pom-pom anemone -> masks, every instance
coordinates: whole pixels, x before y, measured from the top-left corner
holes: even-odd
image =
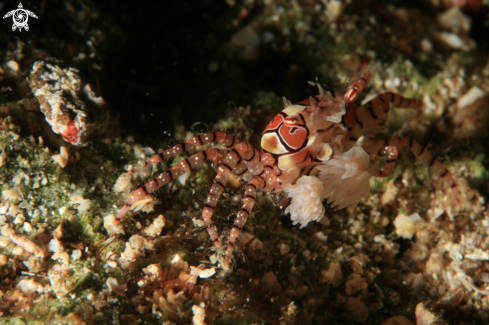
[[[360,147],[353,147],[347,152],[341,155],[337,155],[332,159],[318,166],[319,173],[318,178],[324,184],[325,197],[328,198],[328,204],[339,209],[341,209],[349,205],[356,206],[362,198],[369,195],[370,190],[368,166],[370,159],[369,155]]]
[[[287,208],[285,213],[290,213],[294,225],[300,224],[302,228],[312,221],[319,221],[324,215],[325,210],[322,201],[324,198],[324,188],[322,182],[317,177],[311,176],[302,176],[296,183],[295,185],[287,185],[285,190],[292,199],[291,203]]]
[[[294,185],[287,185],[284,189],[292,199],[291,203],[287,208],[285,212],[290,214],[294,225],[300,224],[302,228],[312,221],[319,221],[324,215],[325,211],[322,201],[327,198],[332,207],[336,207],[340,209],[350,205],[356,206],[363,197],[367,197],[370,191],[368,166],[370,159],[369,155],[360,147],[354,147],[347,152],[341,155],[337,155],[332,159],[318,166],[319,173],[319,177],[309,176],[301,176]]]

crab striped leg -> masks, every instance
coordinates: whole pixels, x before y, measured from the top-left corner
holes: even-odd
[[[264,174],[253,176],[246,186],[243,198],[243,204],[239,212],[231,229],[228,241],[228,245],[225,257],[224,267],[227,267],[231,258],[235,243],[241,232],[253,208],[256,201],[256,193],[258,188],[263,189],[280,190],[282,183],[277,180],[275,169],[275,159],[270,154],[262,152],[261,161],[264,166]]]
[[[209,149],[197,153],[187,158],[172,168],[161,174],[133,192],[131,196],[118,213],[116,218],[116,222],[120,222],[120,221],[135,202],[142,199],[159,188],[200,165],[206,161],[211,160],[216,162],[220,162],[228,152],[226,150],[218,149]]]
[[[207,198],[202,213],[202,217],[204,221],[210,237],[216,247],[220,247],[220,243],[218,238],[217,231],[212,222],[212,217],[217,204],[227,182],[230,174],[241,159],[246,165],[250,173],[253,174],[261,173],[263,170],[263,166],[261,165],[259,152],[247,143],[240,143],[231,150],[219,166],[218,171]]]
[[[253,176],[246,186],[243,199],[243,205],[239,211],[234,223],[231,229],[228,242],[228,245],[225,257],[224,265],[225,269],[229,264],[230,259],[233,251],[236,239],[238,238],[253,208],[256,201],[256,193],[258,188],[263,189],[266,185],[265,181],[262,177],[258,176]]]
[[[451,174],[444,165],[435,158],[419,143],[413,140],[405,138],[394,137],[383,141],[374,142],[370,141],[363,146],[366,152],[370,153],[371,159],[375,159],[383,156],[387,156],[387,161],[383,171],[376,170],[372,170],[371,175],[379,177],[385,177],[391,175],[397,156],[397,149],[403,147],[408,147],[417,158],[421,162],[428,166],[432,173],[442,180],[446,185],[452,189],[453,195],[456,200],[459,201],[459,192],[457,187]]]
[[[365,72],[353,78],[353,81],[349,83],[344,92],[343,98],[345,102],[346,105],[350,104],[356,100],[363,89],[368,83],[371,77],[371,72],[369,71],[365,71]]]
[[[380,94],[368,102],[356,109],[356,122],[351,132],[350,137],[347,143],[348,148],[354,145],[357,140],[365,133],[371,139],[375,138],[382,128],[388,116],[391,102],[395,108],[420,108],[422,105],[422,101],[415,99],[410,99],[391,92],[385,92],[387,93]]]
[[[371,154],[371,159],[375,159],[375,158],[387,156],[387,159],[384,165],[384,170],[370,169],[369,171],[372,176],[379,177],[387,177],[391,175],[393,171],[398,154],[398,150],[396,146],[388,145],[390,146],[384,146],[378,150],[376,154]],[[367,153],[369,151],[366,149]]]
[[[228,149],[232,148],[237,142],[237,138],[231,134],[223,131],[215,131],[199,135],[188,140],[164,151],[154,156],[145,162],[144,165],[147,166],[159,163],[164,161],[179,154],[184,153],[196,147],[211,143],[217,141],[221,143]],[[138,171],[140,168],[135,168],[127,173],[132,174]]]
[[[246,161],[243,160],[241,156],[240,156],[237,163],[236,164],[232,171],[232,173],[240,178],[246,180],[244,181],[249,181],[251,177]]]

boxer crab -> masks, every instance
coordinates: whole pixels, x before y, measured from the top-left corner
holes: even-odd
[[[311,221],[317,221],[323,217],[325,211],[322,202],[325,198],[332,207],[342,208],[357,204],[362,197],[369,196],[369,176],[384,177],[391,175],[397,158],[399,148],[408,147],[419,160],[427,165],[436,176],[440,178],[452,189],[454,197],[458,200],[458,191],[450,172],[421,145],[412,139],[395,137],[380,141],[376,139],[388,116],[391,104],[399,108],[421,108],[421,100],[407,98],[391,92],[382,93],[358,108],[354,107],[354,102],[371,77],[370,72],[364,72],[352,80],[343,93],[333,96],[318,85],[319,95],[294,104],[284,99],[285,108],[270,121],[263,132],[260,152],[245,142],[241,142],[233,135],[223,131],[215,131],[199,135],[158,154],[145,162],[146,166],[158,163],[198,147],[219,141],[225,149],[206,149],[190,156],[133,192],[116,217],[116,222],[120,222],[131,206],[159,188],[207,161],[219,163],[218,171],[203,208],[202,217],[210,237],[217,249],[221,247],[217,230],[212,221],[213,214],[220,197],[231,173],[247,181],[243,198],[243,204],[230,231],[223,267],[228,267],[235,243],[255,204],[257,189],[272,192],[285,191],[292,200],[285,213],[290,213],[293,221],[303,227]],[[383,170],[369,168],[369,161],[387,157]],[[360,146],[356,143],[363,135],[364,139]]]

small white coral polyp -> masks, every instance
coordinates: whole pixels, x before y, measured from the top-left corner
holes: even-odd
[[[294,225],[300,224],[302,228],[312,221],[317,221],[324,216],[325,210],[322,201],[325,197],[325,193],[323,184],[317,177],[311,176],[302,176],[296,183],[295,185],[286,185],[285,190],[292,199],[291,203],[287,208],[285,213],[290,213]]]
[[[319,179],[324,185],[325,197],[329,198],[327,202],[333,207],[341,209],[349,205],[356,206],[363,197],[368,197],[370,190],[370,186],[369,182],[370,174],[368,170],[370,159],[369,155],[360,147],[353,147],[347,152],[341,155],[337,155],[332,159],[318,166],[319,174]]]

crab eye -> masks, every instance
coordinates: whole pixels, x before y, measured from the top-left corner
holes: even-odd
[[[284,125],[290,127],[294,127],[296,126],[301,127],[305,127],[306,124],[304,118],[301,114],[296,114],[298,115],[284,117],[286,118],[284,120]]]
[[[288,126],[294,126],[299,124],[299,120],[297,118],[293,117],[287,117],[286,119],[285,117],[285,122],[284,124]]]

